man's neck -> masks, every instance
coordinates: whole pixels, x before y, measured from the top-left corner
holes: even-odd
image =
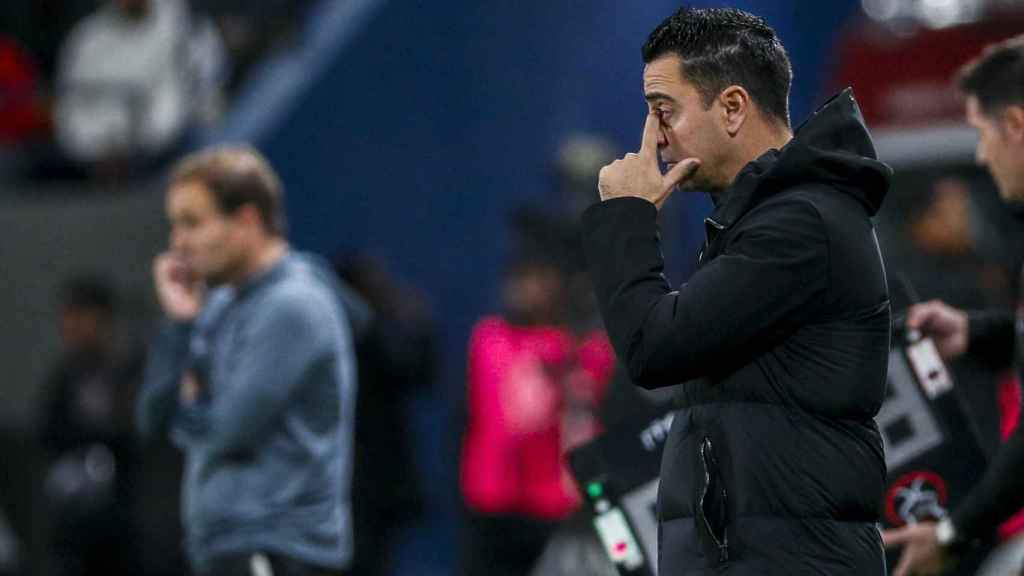
[[[731,174],[730,187],[744,168],[771,150],[780,150],[793,139],[793,132],[787,127],[783,128],[776,125],[766,125],[762,124],[754,134],[750,134],[738,151],[735,157],[735,161],[729,173]]]
[[[284,258],[288,251],[289,247],[286,241],[281,238],[274,237],[265,241],[253,255],[240,275],[239,279],[235,282],[236,286],[241,285],[263,274],[272,268]]]
[[[787,127],[781,127],[774,125],[768,126],[762,125],[755,134],[749,136],[746,140],[746,145],[739,147],[733,161],[724,172],[728,175],[728,185],[719,190],[708,191],[713,204],[717,207],[726,199],[739,174],[745,167],[759,158],[770,150],[780,150],[793,139],[793,132]]]

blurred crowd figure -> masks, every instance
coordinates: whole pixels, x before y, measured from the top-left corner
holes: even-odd
[[[439,352],[434,320],[425,299],[416,290],[401,283],[392,276],[382,261],[364,254],[337,256],[334,263],[337,274],[369,308],[371,314],[362,326],[354,326],[359,390],[356,405],[354,461],[352,492],[355,545],[352,572],[361,576],[386,576],[393,568],[395,545],[402,531],[420,517],[425,506],[423,490],[416,470],[407,411],[411,396],[431,391],[438,374]],[[354,305],[349,304],[349,318],[358,318],[363,315],[351,311]]]
[[[582,135],[567,140],[555,162],[556,194],[549,206],[526,205],[513,212],[511,221],[515,242],[501,281],[501,313],[482,317],[475,325],[469,340],[467,382],[467,420],[462,444],[460,486],[465,508],[462,574],[530,575],[547,547],[554,545],[573,548],[593,537],[587,524],[572,520],[581,509],[581,497],[567,465],[566,454],[603,432],[602,409],[616,370],[615,357],[598,319],[590,284],[584,272],[575,217],[596,197],[596,170],[612,153],[612,146],[598,137]]]
[[[935,297],[973,305],[1003,305],[1012,302],[1014,276],[1011,271],[1017,256],[1011,244],[1005,243],[1006,237],[1017,234],[1000,210],[995,192],[982,179],[953,171],[941,171],[904,178],[897,175],[897,184],[901,193],[885,206],[879,216],[880,238],[889,269],[911,278],[917,292],[927,298]],[[896,291],[897,307],[908,305],[905,292]],[[935,274],[936,269],[944,270],[942,274]]]
[[[462,455],[461,488],[468,511],[464,574],[528,574],[560,522],[570,516],[580,506],[580,497],[564,459],[566,451],[593,437],[601,429],[596,415],[616,362],[609,343],[601,331],[574,335],[565,324],[563,306],[565,288],[560,270],[541,259],[526,258],[511,265],[503,284],[504,315],[483,317],[476,325],[470,338],[468,361],[468,419]]]
[[[100,277],[81,276],[68,280],[61,292],[60,336],[63,350],[49,376],[46,388],[50,395],[42,432],[42,442],[51,462],[45,479],[44,492],[52,517],[51,545],[54,552],[56,573],[61,576],[136,574],[140,571],[137,531],[134,522],[136,503],[133,490],[137,480],[139,459],[133,444],[132,411],[135,394],[141,375],[142,359],[138,353],[126,354],[117,349],[115,329],[117,298],[111,285]]]
[[[224,89],[230,67],[220,34],[209,19],[191,10],[185,0],[107,0],[97,1],[49,0],[27,5],[21,0],[16,0],[0,11],[0,20],[7,26],[0,33],[0,57],[6,52],[6,67],[0,58],[0,88],[5,92],[0,100],[11,114],[0,123],[5,145],[0,156],[6,160],[0,171],[8,176],[26,175],[44,178],[70,178],[93,177],[108,182],[148,173],[177,150],[195,127],[215,125],[224,108]]]
[[[133,165],[144,164],[173,152],[191,125],[214,123],[220,114],[223,83],[226,75],[226,56],[219,34],[209,21],[191,13],[185,0],[111,0],[74,26],[62,48],[56,79],[54,122],[56,138],[61,150],[73,161],[106,172],[124,171]]]
[[[72,179],[93,178],[109,184],[152,173],[182,149],[196,132],[217,126],[229,107],[231,96],[238,91],[253,69],[271,54],[300,41],[305,14],[312,1],[256,0],[245,2],[238,0],[11,0],[0,5],[0,178]]]
[[[3,120],[0,124],[0,145],[9,146],[33,137],[46,130],[48,121],[42,102],[38,96],[40,88],[41,78],[31,55],[13,38],[0,35],[0,103],[0,116]]]

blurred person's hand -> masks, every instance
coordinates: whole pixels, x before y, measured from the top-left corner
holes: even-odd
[[[932,522],[922,522],[896,529],[886,530],[882,532],[883,545],[887,548],[904,547],[899,561],[893,572],[893,576],[927,576],[940,574],[945,568],[947,564],[947,555],[944,549],[938,542],[936,534],[936,524]]]
[[[952,307],[939,300],[932,300],[927,302],[913,305],[908,309],[906,325],[908,329],[918,330],[924,335],[933,339],[941,357],[947,360],[955,358],[965,353],[968,346],[968,315],[963,311]]]
[[[650,201],[659,209],[678,184],[691,177],[700,165],[700,160],[696,158],[688,158],[670,166],[666,174],[662,174],[658,163],[659,117],[655,111],[651,111],[646,118],[641,148],[638,153],[630,153],[606,166],[600,170],[598,187],[602,201],[620,197],[638,197]]]
[[[169,251],[158,255],[154,261],[153,269],[154,281],[159,302],[165,314],[173,320],[181,322],[191,321],[198,315],[203,303],[205,292],[205,287],[202,281],[195,277],[178,257]]]
[[[179,386],[179,400],[184,404],[193,404],[198,400],[200,392],[200,387],[198,381],[193,372],[187,371],[183,376]]]

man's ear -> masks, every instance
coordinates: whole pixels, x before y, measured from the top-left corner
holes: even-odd
[[[1024,105],[1011,105],[1006,108],[1003,115],[1003,124],[1008,138],[1011,142],[1019,145],[1024,144]]]
[[[263,228],[264,226],[261,215],[258,209],[254,204],[248,203],[249,204],[244,204],[237,209],[236,217],[239,222],[244,222],[246,226],[252,228],[252,227]]]
[[[721,107],[724,126],[729,136],[736,136],[752,111],[752,102],[749,94],[742,86],[732,85],[723,90],[718,96],[718,100]]]

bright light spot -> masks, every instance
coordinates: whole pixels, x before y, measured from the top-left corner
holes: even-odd
[[[864,11],[870,18],[880,21],[887,21],[892,19],[899,15],[901,6],[901,0],[862,0],[862,7]]]

